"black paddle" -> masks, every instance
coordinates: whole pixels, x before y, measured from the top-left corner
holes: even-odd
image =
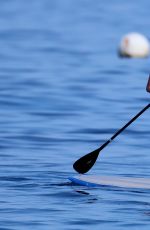
[[[108,140],[99,148],[95,150],[90,153],[87,154],[76,161],[73,165],[73,167],[78,173],[83,174],[89,171],[92,167],[96,161],[99,154],[102,149],[104,148],[114,139],[124,130],[133,122],[143,113],[150,107],[150,104],[149,104],[145,107],[134,117],[124,126],[120,129]],[[148,82],[146,89],[149,93],[150,91],[150,76]]]

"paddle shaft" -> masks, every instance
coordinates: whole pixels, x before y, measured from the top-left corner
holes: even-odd
[[[103,149],[124,130],[133,122],[143,113],[150,107],[150,104],[149,104],[144,108],[134,117],[126,124],[120,129],[108,140],[103,144],[102,145],[102,146],[95,150],[90,153],[87,154],[76,161],[73,165],[73,167],[78,173],[83,174],[89,171],[93,166],[94,165],[101,150]]]
[[[124,130],[133,122],[143,113],[150,107],[150,104],[149,104],[145,107],[135,116],[125,125],[120,129],[108,140],[99,148],[99,152],[100,151],[105,147],[114,139]]]

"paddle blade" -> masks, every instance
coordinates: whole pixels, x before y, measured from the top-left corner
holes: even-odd
[[[100,151],[100,149],[97,149],[92,152],[82,157],[76,161],[73,165],[73,167],[78,173],[83,174],[87,172],[91,169],[94,164],[95,163]]]
[[[150,94],[150,75],[149,77],[146,89],[148,93],[149,92]]]

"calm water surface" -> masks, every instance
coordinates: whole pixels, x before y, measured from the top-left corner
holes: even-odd
[[[123,189],[111,187],[106,187],[90,189],[71,185],[67,178],[72,175],[76,175],[72,167],[75,160],[98,147],[149,102],[149,96],[146,92],[145,88],[150,70],[150,58],[144,59],[120,59],[117,55],[117,49],[121,36],[130,31],[138,31],[150,37],[149,9],[150,5],[149,0],[137,1],[124,1],[115,0],[111,1],[57,0],[33,0],[29,1],[21,0],[4,1],[0,0],[0,129],[0,230],[26,230],[35,229],[39,230],[56,229],[71,230],[102,229],[149,229],[150,221],[150,195],[149,190],[139,189]],[[150,178],[150,156],[149,152],[150,146],[150,111],[147,111],[112,143],[102,152],[96,164],[88,174],[139,177]]]

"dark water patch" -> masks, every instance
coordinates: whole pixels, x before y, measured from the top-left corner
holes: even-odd
[[[37,227],[42,226],[40,227],[46,226],[46,224],[39,220],[36,221],[32,220],[26,220],[28,221],[22,220],[10,220],[8,221],[1,221],[1,226],[8,226],[8,229],[12,229],[11,230],[15,229],[15,230],[20,228],[22,226],[26,227],[24,228],[29,227],[35,227],[33,226]],[[15,228],[12,227],[15,226]],[[3,228],[1,229],[3,230]]]
[[[5,158],[10,158],[14,156],[13,154],[1,153],[0,152],[0,157]]]
[[[41,188],[41,185],[38,183],[34,182],[28,183],[16,184],[16,181],[15,184],[14,184],[10,186],[9,184],[9,190],[13,190],[17,191],[26,192],[24,191],[28,192],[32,191],[37,188]]]
[[[123,201],[122,199],[121,201],[116,201],[116,204],[118,202],[118,204],[123,204],[124,210],[128,209],[132,208],[131,209],[133,208],[136,209],[137,207],[136,206],[140,207],[143,206],[150,206],[150,203],[145,201],[131,200]],[[130,204],[130,208],[129,207]]]
[[[83,128],[85,129],[81,129],[70,131],[70,133],[74,133],[77,134],[75,133],[83,134],[81,133],[86,134],[112,134],[116,132],[116,130],[115,129],[111,129],[107,128],[106,129],[94,128]]]
[[[25,214],[29,215],[30,213],[39,214],[41,211],[41,214],[45,213],[43,214],[47,213],[56,212],[54,213],[62,211],[61,209],[58,210],[50,207],[48,208],[44,207],[46,208],[37,207],[33,208],[35,207],[31,208],[33,207],[29,208],[28,207],[23,209],[21,208],[16,209],[18,208],[15,209],[11,208],[6,209],[8,208],[5,209],[5,208],[0,209],[0,213],[5,212],[3,213],[12,214],[10,213],[15,214],[19,212],[20,216],[21,214]]]
[[[12,176],[0,176],[0,181],[4,181],[15,182],[22,182],[32,180],[29,178],[24,177]]]
[[[138,227],[142,228],[146,227],[146,229],[148,229],[147,226],[148,228],[148,223],[138,223],[140,222],[136,223],[136,221],[132,222],[134,223],[122,224],[120,224],[120,227],[129,228],[140,228]]]
[[[84,56],[86,58],[88,57],[90,53],[86,50],[77,49],[73,49],[73,47],[72,47],[69,49],[68,47],[64,47],[59,45],[51,47],[44,47],[39,50],[38,46],[36,49],[36,51],[40,51],[41,50],[42,52],[55,53],[59,53],[61,55],[67,55],[69,59],[69,56],[73,56],[71,57],[80,59]]]
[[[66,182],[62,183],[53,183],[48,186],[58,186],[62,187],[66,186],[70,186],[72,184],[69,182]]]
[[[70,117],[78,115],[77,114],[73,112],[59,112],[61,111],[57,112],[50,112],[44,111],[46,112],[42,111],[44,112],[31,112],[30,114],[34,116],[38,116],[46,118],[50,119],[49,118],[59,119],[59,116],[62,120],[63,117]]]
[[[115,77],[120,76],[124,76],[130,72],[126,69],[122,68],[123,69],[109,69],[100,71],[101,74],[105,74],[107,76],[112,76],[113,75]],[[109,81],[107,80],[108,83],[110,83],[110,79]]]
[[[4,140],[5,146],[4,144],[3,148],[10,148],[14,146],[18,147],[19,149],[20,147],[23,149],[30,149],[28,148],[34,149],[38,148],[41,149],[44,147],[45,149],[49,148],[57,143],[59,144],[70,143],[99,143],[99,139],[94,138],[94,139],[89,138],[85,137],[77,137],[79,138],[73,137],[69,137],[69,136],[61,138],[62,137],[55,137],[57,138],[44,136],[34,135],[24,135],[20,134],[22,135],[5,136]],[[26,144],[25,143],[25,142],[29,144],[28,145]],[[102,142],[104,141],[106,140],[102,140]]]
[[[26,105],[24,104],[28,105],[25,101],[23,102],[24,101],[20,102],[22,101],[17,101],[17,100],[13,98],[8,98],[10,99],[6,98],[4,99],[0,99],[0,103],[4,108],[4,106],[7,107],[9,106],[14,107],[14,106],[19,107],[24,105],[22,104]]]
[[[91,194],[87,192],[82,190],[76,190],[77,193],[84,195],[89,195]]]
[[[144,213],[143,214],[150,218],[150,211],[144,211]]]
[[[18,82],[17,81],[16,86],[18,85],[18,87],[21,87],[22,85],[22,90],[26,90],[26,88],[30,89],[28,88],[32,89],[34,88],[36,92],[37,87],[38,89],[39,87],[42,91],[42,88],[46,88],[47,86],[43,81],[39,79],[30,78],[26,79],[28,78],[25,79],[20,82]]]
[[[80,226],[84,225],[86,226],[90,226],[101,225],[99,226],[106,224],[111,223],[109,224],[119,223],[119,222],[118,220],[114,220],[102,219],[100,217],[96,219],[95,217],[91,222],[89,219],[85,218],[80,218],[77,220],[69,221],[69,224],[75,226]]]
[[[11,227],[12,228],[7,228],[3,227],[5,228],[1,227],[0,226],[0,230],[15,230],[15,228]]]
[[[0,144],[0,150],[4,150],[10,147],[7,146],[9,145],[2,143],[4,144]],[[10,157],[10,155],[1,155],[1,157],[6,157],[4,158],[9,157]]]
[[[148,130],[134,130],[130,128],[131,129],[129,129],[125,131],[127,135],[137,136],[136,137],[137,139],[140,135],[140,137],[143,136],[148,136],[149,132]]]

